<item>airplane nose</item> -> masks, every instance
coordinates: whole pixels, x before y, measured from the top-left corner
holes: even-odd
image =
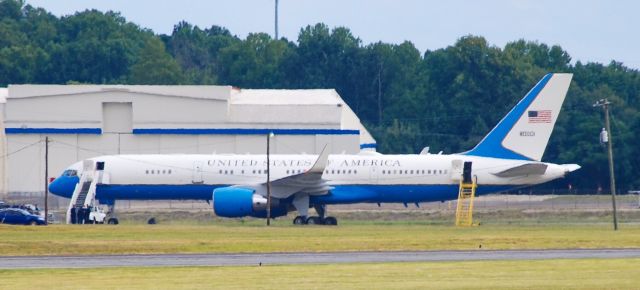
[[[48,188],[49,192],[59,195],[61,194],[61,185],[60,178],[55,178],[57,179],[52,180],[49,185]]]
[[[50,183],[48,188],[50,192],[56,195],[69,198],[72,196],[75,186],[79,181],[77,177],[60,176],[54,180]]]
[[[74,190],[76,186],[79,182],[79,176],[70,176],[62,175],[54,180],[49,187],[50,191],[55,194],[64,197],[71,198],[73,194]]]

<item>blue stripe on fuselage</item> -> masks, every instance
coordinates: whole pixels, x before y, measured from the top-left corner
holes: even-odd
[[[320,196],[311,196],[311,203],[330,204],[340,204],[369,202],[373,203],[377,202],[390,203],[406,202],[410,203],[417,202],[423,202],[440,201],[456,199],[458,194],[458,184],[449,185],[336,185],[329,194]],[[97,186],[97,199],[134,200],[157,200],[180,199],[211,200],[214,188],[225,187],[230,185],[200,185],[196,184],[188,185],[109,185],[103,184]],[[513,188],[515,186],[488,185],[479,187],[476,191],[477,195],[503,191]]]
[[[311,196],[311,203],[332,204],[362,203],[364,202],[375,203],[379,202],[384,203],[400,203],[405,202],[409,203],[418,202],[426,202],[441,201],[457,199],[459,187],[456,183],[449,185],[339,185],[332,189],[330,194],[321,196]],[[515,186],[491,185],[478,186],[476,193],[478,195],[504,191],[512,188]]]
[[[104,199],[129,200],[161,200],[180,199],[211,200],[212,196],[213,190],[220,187],[225,187],[230,185],[187,184],[189,185],[169,185],[165,184],[159,185],[114,185],[102,184],[97,186],[97,199]]]

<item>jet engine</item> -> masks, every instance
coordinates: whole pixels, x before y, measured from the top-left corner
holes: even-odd
[[[237,187],[225,187],[223,188],[218,188],[213,191],[213,210],[217,216],[226,217],[243,217],[247,216],[258,217],[266,217],[267,202],[266,198],[258,194],[252,189]],[[279,200],[276,199],[272,199],[271,217],[283,216],[287,214],[287,208],[280,205]]]

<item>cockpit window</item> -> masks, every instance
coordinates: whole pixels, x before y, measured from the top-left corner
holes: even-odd
[[[66,170],[63,172],[63,176],[67,176],[71,177],[73,176],[77,176],[77,170],[76,170],[68,169],[70,170]]]

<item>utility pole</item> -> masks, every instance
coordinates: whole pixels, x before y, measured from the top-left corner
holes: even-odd
[[[45,224],[48,224],[48,182],[49,184],[48,177],[48,155],[49,139],[47,135],[45,138],[45,170],[44,195],[44,207],[45,213],[44,217],[45,221]]]
[[[267,226],[270,226],[271,212],[271,193],[270,172],[270,140],[274,133],[270,132],[267,135],[267,150],[266,154],[267,162]]]
[[[279,39],[278,30],[278,0],[275,0],[275,40],[277,40]]]
[[[605,117],[605,131],[601,136],[601,142],[607,143],[608,151],[608,160],[610,179],[610,184],[612,200],[614,230],[618,229],[617,217],[616,202],[616,191],[614,169],[613,159],[612,144],[612,136],[610,127],[609,110],[609,105],[612,103],[605,99],[601,99],[592,106],[597,107],[602,107],[604,111]]]

